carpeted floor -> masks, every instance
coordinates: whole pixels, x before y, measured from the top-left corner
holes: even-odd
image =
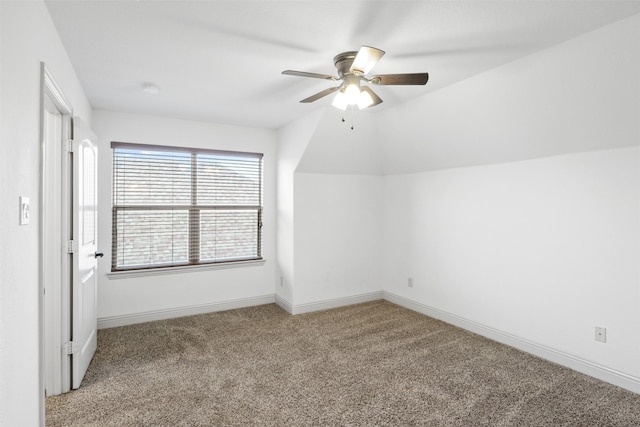
[[[46,399],[47,426],[326,426],[640,426],[640,396],[387,302],[380,301],[291,317],[274,304],[103,330],[99,331],[98,349],[80,390]]]

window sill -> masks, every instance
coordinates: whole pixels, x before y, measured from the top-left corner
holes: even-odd
[[[114,280],[141,277],[148,277],[162,275],[187,273],[214,270],[260,266],[262,266],[267,260],[262,259],[260,260],[236,261],[232,262],[215,264],[196,265],[169,267],[151,269],[109,272],[104,275],[110,280]]]

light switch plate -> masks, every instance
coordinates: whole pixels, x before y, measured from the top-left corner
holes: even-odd
[[[20,204],[20,217],[19,224],[21,225],[25,225],[29,224],[30,220],[30,201],[28,197],[20,196],[19,200]]]

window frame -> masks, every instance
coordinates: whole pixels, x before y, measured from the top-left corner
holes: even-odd
[[[111,267],[109,275],[116,276],[146,275],[168,272],[172,273],[194,268],[203,269],[224,268],[257,264],[263,264],[264,260],[262,255],[263,247],[264,178],[264,153],[234,151],[134,143],[111,141],[113,163],[111,188],[113,193],[111,203],[112,234],[111,243]],[[190,204],[159,204],[117,205],[116,200],[116,149],[123,149],[187,154],[191,156],[190,175],[191,173]],[[118,213],[124,211],[146,211],[150,212],[155,210],[174,211],[188,211],[187,249],[188,253],[187,261],[137,265],[130,267],[118,265]],[[258,163],[257,169],[259,178],[258,205],[249,205],[199,204],[197,200],[198,189],[198,155],[209,155],[233,158],[243,158],[256,159]],[[200,212],[216,210],[238,211],[249,210],[256,212],[257,222],[255,232],[256,256],[250,256],[219,260],[201,260],[201,239],[202,231],[200,217]]]

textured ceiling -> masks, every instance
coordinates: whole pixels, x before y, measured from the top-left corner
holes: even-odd
[[[330,96],[311,104],[301,104],[297,101],[334,84],[321,80],[281,75],[281,71],[288,69],[334,74],[333,57],[340,52],[357,49],[362,45],[375,46],[388,52],[375,68],[374,73],[429,72],[430,80],[426,86],[375,87],[384,102],[371,111],[380,111],[639,12],[640,3],[636,1],[338,1],[157,1],[153,0],[101,1],[71,1],[49,0],[46,4],[93,108],[275,129],[331,102]],[[145,93],[142,89],[145,82],[160,86],[159,94]]]

